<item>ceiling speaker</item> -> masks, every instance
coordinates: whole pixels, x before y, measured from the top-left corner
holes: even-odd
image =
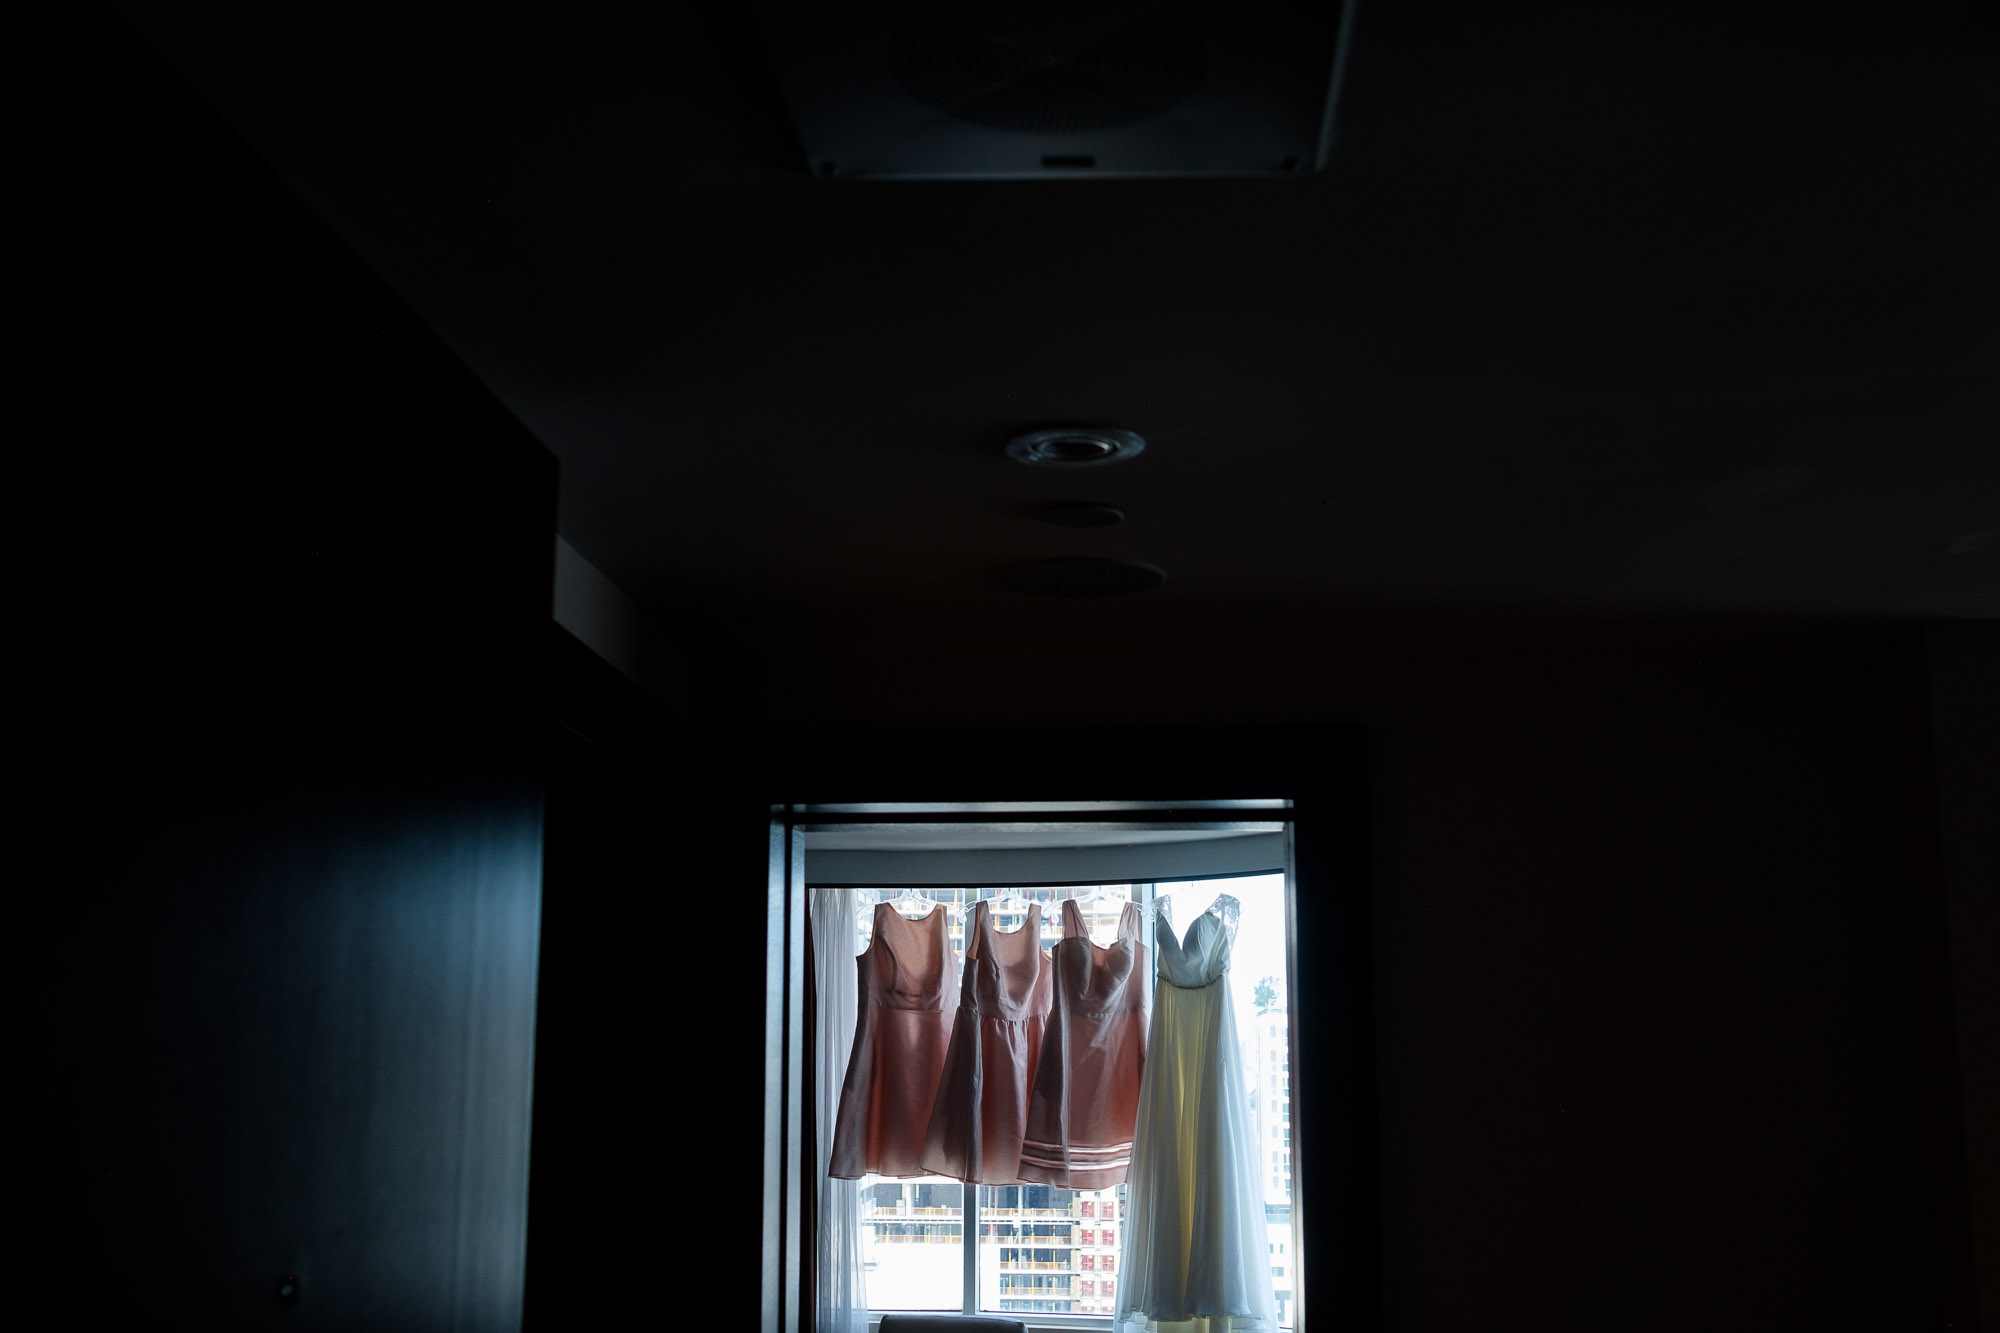
[[[1043,178],[1285,175],[1316,170],[1328,153],[1349,2],[1310,7],[1250,0],[1211,6],[1159,0],[882,0],[846,5],[771,3],[761,13],[769,54],[813,173],[824,178]]]
[[[1105,557],[1037,559],[1007,567],[999,572],[1000,587],[1028,596],[1067,598],[1116,596],[1151,590],[1164,582],[1166,575],[1158,566],[1134,560]]]

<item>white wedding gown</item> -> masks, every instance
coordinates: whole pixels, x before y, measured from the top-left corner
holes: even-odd
[[[1117,1333],[1266,1333],[1277,1326],[1255,1133],[1226,973],[1241,904],[1225,894],[1190,924],[1185,941],[1175,936],[1163,897],[1155,929],[1158,976],[1129,1177],[1117,1307]]]

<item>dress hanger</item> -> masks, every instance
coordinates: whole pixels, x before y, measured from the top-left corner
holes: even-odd
[[[1079,911],[1086,912],[1086,925],[1090,917],[1086,910],[1098,904],[1110,902],[1117,904],[1120,910],[1119,918],[1113,922],[1111,941],[1099,940],[1097,932],[1089,932],[1087,937],[1100,947],[1107,947],[1118,938],[1118,932],[1122,930],[1122,907],[1131,900],[1128,886],[1110,886],[1103,884],[1094,884],[1082,892],[1072,895],[1071,901],[1077,903]]]
[[[919,919],[928,915],[939,906],[937,901],[923,894],[916,887],[907,887],[898,894],[886,900],[902,915],[909,919]],[[918,909],[913,912],[903,910],[906,908]],[[951,909],[954,916],[956,909]]]
[[[1022,918],[1021,924],[1012,931],[1001,932],[1011,934],[1028,926],[1027,914],[1032,904],[1029,898],[1016,887],[1001,888],[993,897],[981,900],[988,905],[990,921],[992,915],[1007,914],[1019,914]],[[998,929],[997,923],[993,923],[994,929]]]
[[[1018,888],[1010,887],[1002,889],[988,900],[991,910],[1000,911],[1025,913],[1030,903],[1028,898]]]
[[[1223,922],[1233,943],[1236,936],[1241,913],[1241,901],[1226,893],[1218,893],[1193,916],[1213,915]],[[1177,934],[1192,928],[1194,917],[1190,917],[1186,925],[1177,924],[1168,910],[1172,900],[1172,894],[1155,894],[1145,909],[1148,915],[1158,914],[1158,918],[1170,922]]]

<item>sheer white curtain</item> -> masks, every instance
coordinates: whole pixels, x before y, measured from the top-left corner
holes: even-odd
[[[815,1093],[818,1193],[815,1235],[816,1333],[867,1333],[867,1304],[861,1247],[860,1184],[857,1180],[827,1178],[839,1101],[857,1020],[857,975],[854,962],[858,941],[857,894],[855,890],[813,888],[809,901],[817,994],[814,1032],[818,1052]]]

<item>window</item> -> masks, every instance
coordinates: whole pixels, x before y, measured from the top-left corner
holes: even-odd
[[[1115,1307],[1120,1229],[1108,1224],[1123,1213],[1124,1187],[1080,1192],[1039,1185],[972,1186],[948,1179],[863,1179],[861,1231],[869,1309],[1037,1313],[1108,1322]],[[1181,931],[1222,891],[1243,902],[1229,981],[1243,1058],[1242,1083],[1258,1137],[1276,1148],[1289,1147],[1290,1025],[1287,1020],[1289,885],[1283,873],[1196,877],[1110,882],[1107,910],[1092,913],[1091,926],[1100,943],[1115,931],[1118,910],[1126,898],[1144,901],[1156,892],[1174,895],[1173,925]],[[1274,1152],[1268,1190],[1260,1183],[1271,1247],[1294,1234],[1289,1153]],[[1067,883],[1017,884],[1042,910],[1045,947],[1061,935],[1059,904],[1088,884],[1071,878]],[[928,883],[922,892],[935,901],[957,906],[993,895],[988,885]],[[967,915],[950,925],[953,952],[962,960]],[[894,886],[837,879],[841,886],[892,895]],[[1012,930],[1026,918],[1017,914],[995,916],[997,929]],[[1289,1326],[1293,1304],[1280,1305],[1281,1324]],[[817,881],[809,866],[802,881]]]
[[[968,1298],[963,1233],[968,1227],[978,1239],[972,1284],[978,1309],[991,1312],[1081,1313],[1072,1279],[1078,1272],[1095,1272],[1102,1259],[1081,1247],[1097,1245],[1097,1230],[1080,1226],[1083,1219],[1114,1214],[1117,1191],[1071,1191],[1044,1185],[973,1186],[942,1179],[886,1181],[863,1177],[864,1196],[900,1199],[897,1209],[864,1212],[861,1240],[870,1309],[885,1311],[964,1310]],[[1146,895],[1149,885],[1115,885],[1084,911],[1086,923],[1099,941],[1114,937],[1124,902]],[[1024,888],[1023,897],[1040,908],[1044,950],[1061,937],[1060,902],[1083,891],[1079,886]],[[948,1249],[912,1249],[912,1238],[887,1217],[917,1214],[949,1220]],[[979,888],[927,886],[927,897],[957,910],[992,894]],[[960,909],[952,919],[947,935],[954,953],[962,961],[970,914]],[[996,928],[1007,932],[1025,925],[1026,910],[995,914]],[[860,913],[856,953],[866,946],[873,922]],[[894,889],[865,892],[868,900],[894,896]]]
[[[869,1308],[884,1311],[1039,1312],[1087,1317],[1112,1313],[1096,1307],[1097,1290],[1086,1304],[1078,1275],[1116,1272],[1116,1233],[1093,1224],[1117,1214],[1124,1189],[1069,1191],[1047,1186],[965,1186],[952,1180],[878,1181],[868,1177],[863,1183],[875,1206],[863,1221],[862,1242]],[[1175,895],[1174,925],[1183,927],[1221,891],[1244,902],[1231,972],[1274,981],[1284,975],[1281,875],[1157,886]],[[1251,988],[1232,985],[1240,1037],[1252,1038],[1244,1054],[1246,1091],[1257,1086],[1249,1073],[1260,1064],[1282,1064],[1279,1052],[1268,1047],[1285,1029],[1258,1019]],[[1270,1244],[1290,1230],[1288,1152],[1272,1148],[1270,1189],[1262,1189]],[[1099,942],[1112,938],[1124,901],[1148,898],[1153,885],[1119,885],[1085,916]],[[1022,890],[1040,908],[1045,948],[1060,937],[1060,902],[1081,890],[1066,886]],[[952,906],[970,904],[990,890],[929,887],[927,896]],[[962,959],[968,916],[961,914],[949,928],[952,946]],[[967,1276],[962,1237],[966,1229],[979,1238],[973,1271]],[[1010,931],[1025,922],[1025,912],[996,914],[998,928]],[[936,1218],[922,1238],[905,1228],[904,1217]],[[1274,1103],[1253,1098],[1251,1115],[1268,1122]],[[1283,1097],[1287,1080],[1279,1074],[1276,1091]],[[1266,1123],[1263,1133],[1277,1135],[1281,1127]],[[1277,1003],[1275,984],[1263,1010]]]

